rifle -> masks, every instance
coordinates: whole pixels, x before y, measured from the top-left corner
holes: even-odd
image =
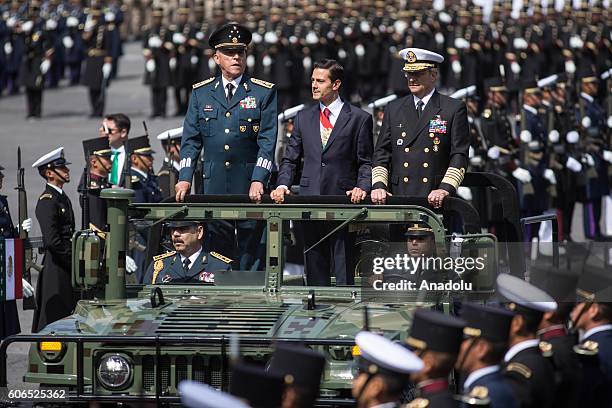
[[[21,162],[21,151],[19,146],[18,149],[17,155],[18,163],[18,177],[16,190],[18,190],[18,194],[19,232],[19,238],[26,240],[28,239],[28,234],[21,226],[24,220],[28,218],[27,205],[27,196],[25,188],[24,175],[24,169]],[[25,248],[25,265],[24,278],[28,283],[32,284],[30,268],[34,268],[40,272],[43,270],[35,262],[33,258],[33,252],[31,248]],[[23,310],[36,310],[36,305],[35,296],[31,296],[31,297],[23,299]]]
[[[519,160],[523,166],[528,167],[530,161],[529,154],[529,148],[528,144],[520,140],[519,155]],[[521,131],[526,130],[527,124],[526,125],[525,109],[520,105],[520,127]],[[532,182],[528,183],[523,183],[523,195],[533,195],[535,192]],[[519,102],[520,104],[522,100],[522,92],[520,91]]]
[[[85,154],[85,166],[83,170],[83,174],[82,178],[83,182],[79,187],[79,191],[77,191],[81,194],[82,214],[82,229],[84,230],[89,229],[90,218],[89,209],[89,199],[88,195],[90,183],[90,172],[89,163],[90,153],[88,150]]]

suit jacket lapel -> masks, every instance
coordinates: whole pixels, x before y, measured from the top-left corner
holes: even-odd
[[[210,90],[212,96],[217,102],[221,104],[225,111],[226,109],[227,111],[227,103],[225,95],[225,91],[223,87],[223,82],[221,76],[219,76],[216,80],[215,84]]]
[[[201,272],[205,271],[206,266],[208,262],[208,257],[206,253],[202,250],[200,254],[194,263],[189,270],[189,279],[198,279],[197,277]]]
[[[306,138],[311,139],[312,143],[314,143],[317,150],[322,152],[321,132],[320,127],[320,113],[319,104],[317,104],[312,106],[307,123],[300,122],[301,126],[303,126],[303,144]]]
[[[436,114],[440,111],[439,96],[438,92],[434,90],[434,92],[426,106],[423,112],[421,117],[418,121],[415,130],[415,135],[418,135],[429,122],[435,114]]]
[[[342,130],[350,120],[351,112],[350,104],[344,102],[343,106],[337,119],[332,131],[325,148],[323,151],[327,150],[335,138],[337,134],[341,132]]]

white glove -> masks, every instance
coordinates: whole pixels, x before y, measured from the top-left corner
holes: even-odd
[[[278,37],[274,32],[270,31],[265,33],[263,38],[266,43],[271,44],[276,44],[278,41]]]
[[[459,186],[457,190],[457,195],[465,200],[470,201],[473,199],[472,194],[470,188],[462,186]]]
[[[47,59],[44,59],[40,65],[40,70],[43,76],[44,75],[48,72],[51,62]]]
[[[438,45],[440,45],[444,44],[445,39],[443,34],[439,32],[435,34],[435,40]]]
[[[403,20],[398,20],[394,22],[394,27],[395,31],[399,34],[403,34],[404,32],[407,28],[407,23]],[[346,26],[345,31],[345,35],[346,33],[346,28],[350,28]]]
[[[269,55],[265,55],[262,60],[262,64],[264,67],[268,67],[272,65],[272,60],[270,56]]]
[[[311,66],[312,66],[312,60],[309,56],[305,56],[303,60],[303,66],[306,71],[309,71]]]
[[[89,18],[88,18],[85,23],[84,30],[85,32],[89,32],[92,31],[96,24],[96,23],[93,19]]]
[[[447,13],[443,11],[440,11],[438,15],[440,21],[446,24],[448,24],[452,22],[452,17]]]
[[[4,45],[4,51],[6,55],[10,55],[11,54],[13,50],[12,45],[11,43],[7,41]]]
[[[612,115],[608,117],[607,120],[607,126],[610,128],[612,128]]]
[[[355,52],[358,57],[363,57],[365,54],[365,49],[363,45],[361,44],[357,44],[355,48]]]
[[[103,77],[107,80],[110,76],[112,69],[112,64],[107,62],[108,63],[104,63],[102,67]]]
[[[169,59],[169,68],[174,71],[176,69],[177,61],[175,57]]]
[[[530,131],[528,130],[524,130],[520,132],[520,140],[524,143],[528,143],[532,141],[532,135]]]
[[[571,144],[574,144],[578,142],[579,138],[579,134],[577,131],[573,130],[571,131],[569,131],[566,136],[566,141]]]
[[[558,131],[559,130],[554,129],[549,132],[548,138],[551,143],[556,143],[559,141],[560,135]]]
[[[198,31],[195,36],[198,41],[200,41],[204,40],[205,36],[203,32],[199,31]],[[259,34],[255,33],[253,33],[252,37],[254,42],[255,38],[255,34],[259,35],[260,39],[262,37]]]
[[[113,22],[115,19],[115,14],[112,12],[109,11],[104,14],[104,18],[106,22]]]
[[[500,154],[500,151],[498,147],[496,146],[492,146],[494,147],[489,148],[487,152],[487,156],[491,159],[495,160],[499,158]]]
[[[77,27],[79,23],[79,19],[73,16],[69,16],[66,21],[67,28],[68,27]]]
[[[151,73],[155,71],[156,67],[156,64],[154,59],[149,59],[151,60],[146,61],[145,67],[147,72]]]
[[[469,48],[470,45],[468,41],[465,39],[461,37],[459,37],[455,39],[454,43],[455,47],[461,49],[465,49]]]
[[[589,166],[591,167],[595,166],[595,162],[593,157],[589,154],[585,154],[583,159],[583,163],[585,163]]]
[[[468,158],[470,158],[470,159],[474,157],[475,153],[475,151],[473,147],[471,146],[469,146],[468,153]]]
[[[255,63],[255,57],[252,55],[248,55],[246,60],[247,66],[248,67],[252,69],[254,67]]]
[[[575,35],[570,38],[569,43],[570,47],[575,49],[582,48],[584,45],[584,41],[583,43],[582,39],[578,36]]]
[[[517,75],[521,72],[521,66],[517,63],[519,62],[513,61],[510,66],[512,72]]]
[[[369,23],[366,21],[361,21],[360,24],[360,29],[363,33],[367,33],[370,32],[371,28]]]
[[[581,123],[582,127],[586,129],[590,127],[591,127],[592,122],[590,117],[588,116],[586,116],[582,118]]]
[[[28,20],[21,25],[22,30],[26,33],[28,33],[32,30],[34,22],[30,20]]]
[[[345,60],[347,58],[347,54],[345,50],[341,48],[340,48],[337,53],[338,56],[340,60]]]
[[[126,273],[128,274],[132,274],[137,271],[137,266],[134,260],[134,259],[127,255],[126,256]]]
[[[543,174],[544,178],[550,182],[550,184],[555,185],[557,184],[557,181],[553,170],[551,169],[546,169]]]
[[[483,164],[483,161],[481,156],[479,155],[477,156],[475,156],[470,159],[470,163],[474,166],[479,166]]]
[[[159,36],[151,36],[148,41],[148,44],[149,48],[158,48],[162,45],[162,41]]]
[[[523,38],[515,38],[513,41],[513,45],[515,49],[523,50],[528,48],[528,44],[526,40]]]
[[[6,24],[8,28],[13,28],[17,22],[17,18],[15,16],[11,16],[13,17],[9,17],[6,21]]]
[[[31,231],[32,223],[32,219],[30,218],[24,219],[21,225],[21,229],[27,233],[28,233]]]
[[[519,167],[512,172],[512,174],[515,178],[523,183],[527,183],[531,182],[532,178],[531,175],[528,170]]]
[[[311,31],[306,35],[305,40],[307,44],[312,45],[317,44],[319,40],[318,41],[318,36],[313,32]]]
[[[22,279],[22,285],[23,297],[26,298],[32,297],[34,294],[34,289],[30,283],[29,283],[24,279]]]
[[[215,72],[216,67],[216,63],[215,63],[213,58],[209,58],[208,61],[208,67],[210,71],[211,72]]]
[[[453,60],[451,64],[452,71],[456,74],[458,74],[462,72],[462,68],[461,64],[459,60]]]
[[[262,37],[260,33],[254,32],[252,35],[252,41],[256,44],[257,44],[261,43],[262,39]],[[197,38],[197,34],[201,34],[202,36],[202,38],[198,38],[200,41],[204,39],[204,34],[200,32],[199,31],[196,35]]]
[[[180,44],[178,45],[185,43],[186,39],[186,37],[181,33],[174,33],[172,37],[172,41],[176,44]]]
[[[196,55],[192,55],[190,59],[190,62],[192,66],[198,65],[197,64],[199,60],[199,59]]]
[[[603,156],[604,160],[612,164],[612,151],[604,150],[603,152]]]
[[[53,19],[49,19],[46,21],[45,28],[48,32],[49,31],[55,30],[57,27],[57,22]]]
[[[576,68],[575,64],[573,60],[566,60],[564,66],[565,64],[565,69],[568,74],[574,74],[576,70]]]
[[[74,46],[74,42],[70,36],[64,36],[62,40],[62,42],[64,46],[66,49],[70,49]]]
[[[578,173],[582,171],[582,165],[579,161],[574,158],[570,156],[567,160],[565,166],[571,171],[575,173]]]
[[[421,26],[422,24],[420,20],[414,20],[411,25],[414,30],[418,30]]]

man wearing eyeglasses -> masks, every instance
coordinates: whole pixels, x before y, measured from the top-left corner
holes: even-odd
[[[189,193],[200,153],[203,152],[202,190],[196,193],[211,194],[248,194],[252,201],[259,202],[269,179],[273,164],[277,131],[277,98],[274,84],[251,77],[246,73],[246,49],[252,38],[249,30],[237,23],[229,23],[217,29],[209,38],[209,46],[215,50],[213,57],[222,75],[194,84],[187,114],[184,121],[180,152],[179,181],[175,188],[177,202],[182,202]],[[261,238],[254,221],[241,221],[235,226],[238,231],[237,242],[241,269],[248,269],[254,260]],[[211,225],[212,242],[216,243],[234,236],[234,226],[217,232]],[[218,247],[219,252],[226,253],[228,244]]]
[[[405,60],[404,69],[411,95],[393,101],[386,107],[383,122],[372,160],[372,191],[371,196],[374,203],[384,204],[387,196],[392,194],[421,197],[427,197],[429,204],[436,209],[442,207],[445,197],[454,194],[463,180],[468,161],[469,136],[466,106],[463,102],[438,93],[435,87],[438,80],[438,66],[444,60],[441,55],[427,50],[416,48],[406,48],[400,52],[400,56]],[[441,183],[435,180],[438,176],[442,177]]]
[[[108,138],[110,149],[111,147],[111,157],[112,165],[108,177],[109,184],[114,187],[124,186],[124,169],[126,157],[126,152],[125,145],[127,141],[131,125],[130,119],[124,114],[120,113],[105,115],[99,130],[99,136]]]

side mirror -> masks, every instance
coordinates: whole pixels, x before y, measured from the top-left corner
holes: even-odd
[[[91,230],[84,230],[75,232],[72,241],[72,284],[75,291],[84,292],[88,292],[96,288],[102,289],[107,280],[103,269],[105,238],[104,233],[97,233]]]

